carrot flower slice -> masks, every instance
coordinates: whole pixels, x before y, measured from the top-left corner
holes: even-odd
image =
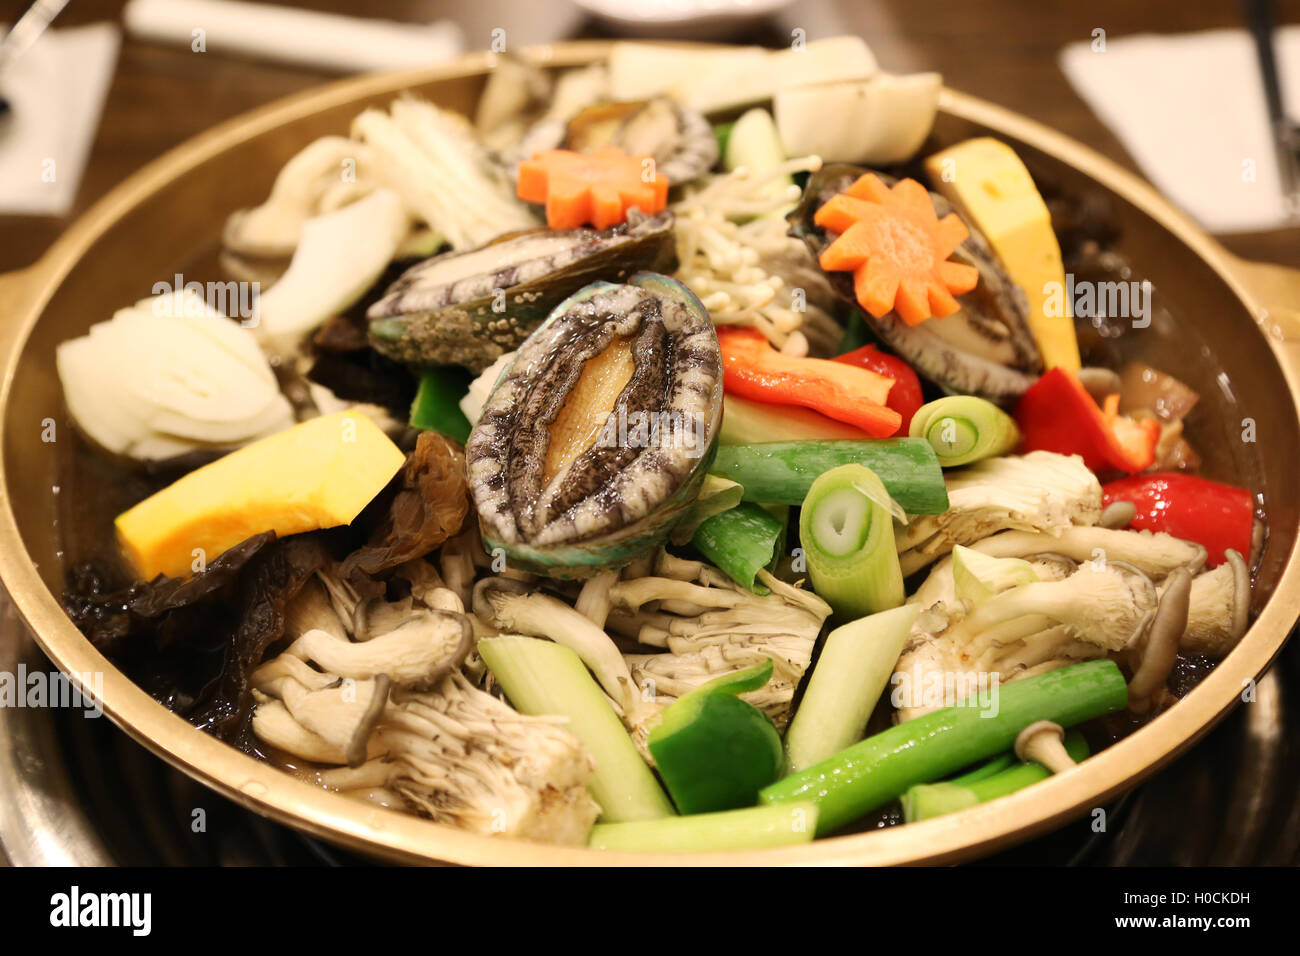
[[[825,271],[852,271],[855,295],[862,307],[879,319],[893,310],[911,326],[928,318],[947,316],[961,309],[955,297],[973,290],[979,279],[975,267],[947,260],[970,233],[955,213],[939,219],[926,188],[914,179],[901,179],[892,189],[870,172],[821,206],[813,217],[817,225],[839,235],[820,255],[819,263]]]
[[[607,146],[588,154],[564,150],[546,150],[520,163],[517,190],[519,199],[545,205],[547,224],[554,229],[571,229],[587,224],[603,229],[625,221],[628,208],[636,206],[649,215],[665,209],[669,182],[656,169],[650,156],[629,156],[616,146]]]

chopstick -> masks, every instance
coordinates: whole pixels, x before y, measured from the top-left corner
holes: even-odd
[[[1300,219],[1300,126],[1288,118],[1282,98],[1275,53],[1274,40],[1276,20],[1274,0],[1244,0],[1245,12],[1254,41],[1263,84],[1282,186],[1284,206],[1290,219]]]

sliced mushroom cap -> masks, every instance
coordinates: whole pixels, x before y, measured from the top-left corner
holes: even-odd
[[[341,642],[324,631],[312,630],[302,635],[291,644],[286,653],[309,660],[328,672],[359,680],[387,673],[396,684],[406,686],[431,686],[460,664],[473,646],[473,630],[467,616],[448,611],[427,609],[419,611],[393,630],[364,642]]]
[[[369,739],[386,702],[391,683],[385,675],[369,680],[335,680],[326,688],[310,689],[292,680],[280,681],[276,689],[285,707],[294,720],[306,730],[327,742],[341,754],[348,765],[357,766],[367,758]]]
[[[1187,627],[1192,576],[1184,567],[1170,572],[1160,597],[1158,610],[1148,629],[1145,642],[1141,649],[1141,660],[1129,682],[1129,709],[1139,713],[1149,710],[1151,699],[1165,684],[1176,660],[1180,641]]]
[[[1244,559],[1236,550],[1226,551],[1227,560],[1215,568],[1198,575],[1192,580],[1187,627],[1179,647],[1183,653],[1194,656],[1204,656],[1218,659],[1226,656],[1243,636],[1247,628],[1250,602],[1250,575]]]
[[[342,765],[348,761],[345,749],[306,729],[294,719],[283,702],[277,699],[269,699],[261,702],[255,707],[252,718],[253,730],[258,739],[287,753],[315,763]]]
[[[1109,562],[1120,561],[1133,565],[1152,578],[1162,579],[1176,568],[1186,568],[1193,572],[1199,571],[1205,564],[1207,550],[1201,545],[1173,537],[1165,533],[1076,526],[1065,529],[1056,535],[1017,531],[1004,532],[969,545],[974,549],[994,557],[1025,557],[1045,553],[1060,554],[1079,562],[1103,559]]]

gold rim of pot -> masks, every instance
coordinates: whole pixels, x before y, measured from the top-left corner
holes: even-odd
[[[1158,769],[1198,739],[1239,700],[1244,685],[1259,676],[1277,654],[1300,614],[1300,558],[1288,554],[1271,598],[1234,651],[1175,707],[1078,767],[1018,794],[933,820],[778,849],[684,855],[613,853],[480,836],[407,815],[370,807],[299,780],[202,733],[155,701],[100,655],[64,614],[27,552],[15,520],[7,468],[0,471],[0,575],[24,621],[53,662],[68,674],[103,673],[102,704],[107,716],[156,754],[247,808],[314,835],[398,862],[485,864],[881,864],[953,862],[1031,837],[1096,807]],[[174,149],[130,177],[88,210],[33,267],[0,277],[0,307],[6,319],[0,334],[0,409],[6,409],[22,348],[54,290],[106,228],[165,184],[238,143],[321,110],[438,81],[478,75],[491,68],[492,54],[475,54],[438,68],[344,80],[282,100],[224,123]],[[1288,383],[1292,414],[1300,398],[1300,272],[1237,260],[1138,178],[1079,143],[1015,113],[954,91],[943,91],[940,110],[1023,142],[1082,172],[1147,214],[1204,260],[1231,289],[1260,325]],[[527,51],[527,56],[545,65],[578,66],[606,57],[610,43],[588,40]],[[0,442],[10,444],[0,415]]]

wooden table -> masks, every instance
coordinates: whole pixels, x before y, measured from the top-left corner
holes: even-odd
[[[950,86],[999,103],[1068,133],[1129,167],[1136,168],[1120,144],[1071,89],[1056,63],[1057,52],[1068,43],[1088,39],[1098,27],[1112,37],[1147,31],[1185,31],[1239,25],[1237,4],[1220,0],[1092,0],[1088,2],[1040,4],[1019,0],[981,0],[977,4],[940,0],[802,0],[769,24],[731,38],[777,46],[788,43],[791,30],[799,26],[810,39],[845,31],[863,35],[888,70],[940,70]],[[126,37],[95,142],[72,214],[64,218],[0,216],[0,272],[30,263],[92,202],[143,164],[213,124],[267,102],[332,78],[329,74],[136,41]],[[463,26],[469,49],[486,47],[494,28],[505,28],[508,44],[527,45],[572,37],[607,35],[607,31],[565,0],[477,0],[457,3],[444,0],[279,0],[282,4],[375,15],[412,23],[450,16]],[[1248,258],[1300,264],[1300,229],[1226,237],[1227,247]],[[119,18],[124,0],[76,0],[61,14],[60,26]],[[0,0],[0,21],[12,22],[28,0]],[[1300,23],[1300,0],[1280,0],[1280,19]]]

